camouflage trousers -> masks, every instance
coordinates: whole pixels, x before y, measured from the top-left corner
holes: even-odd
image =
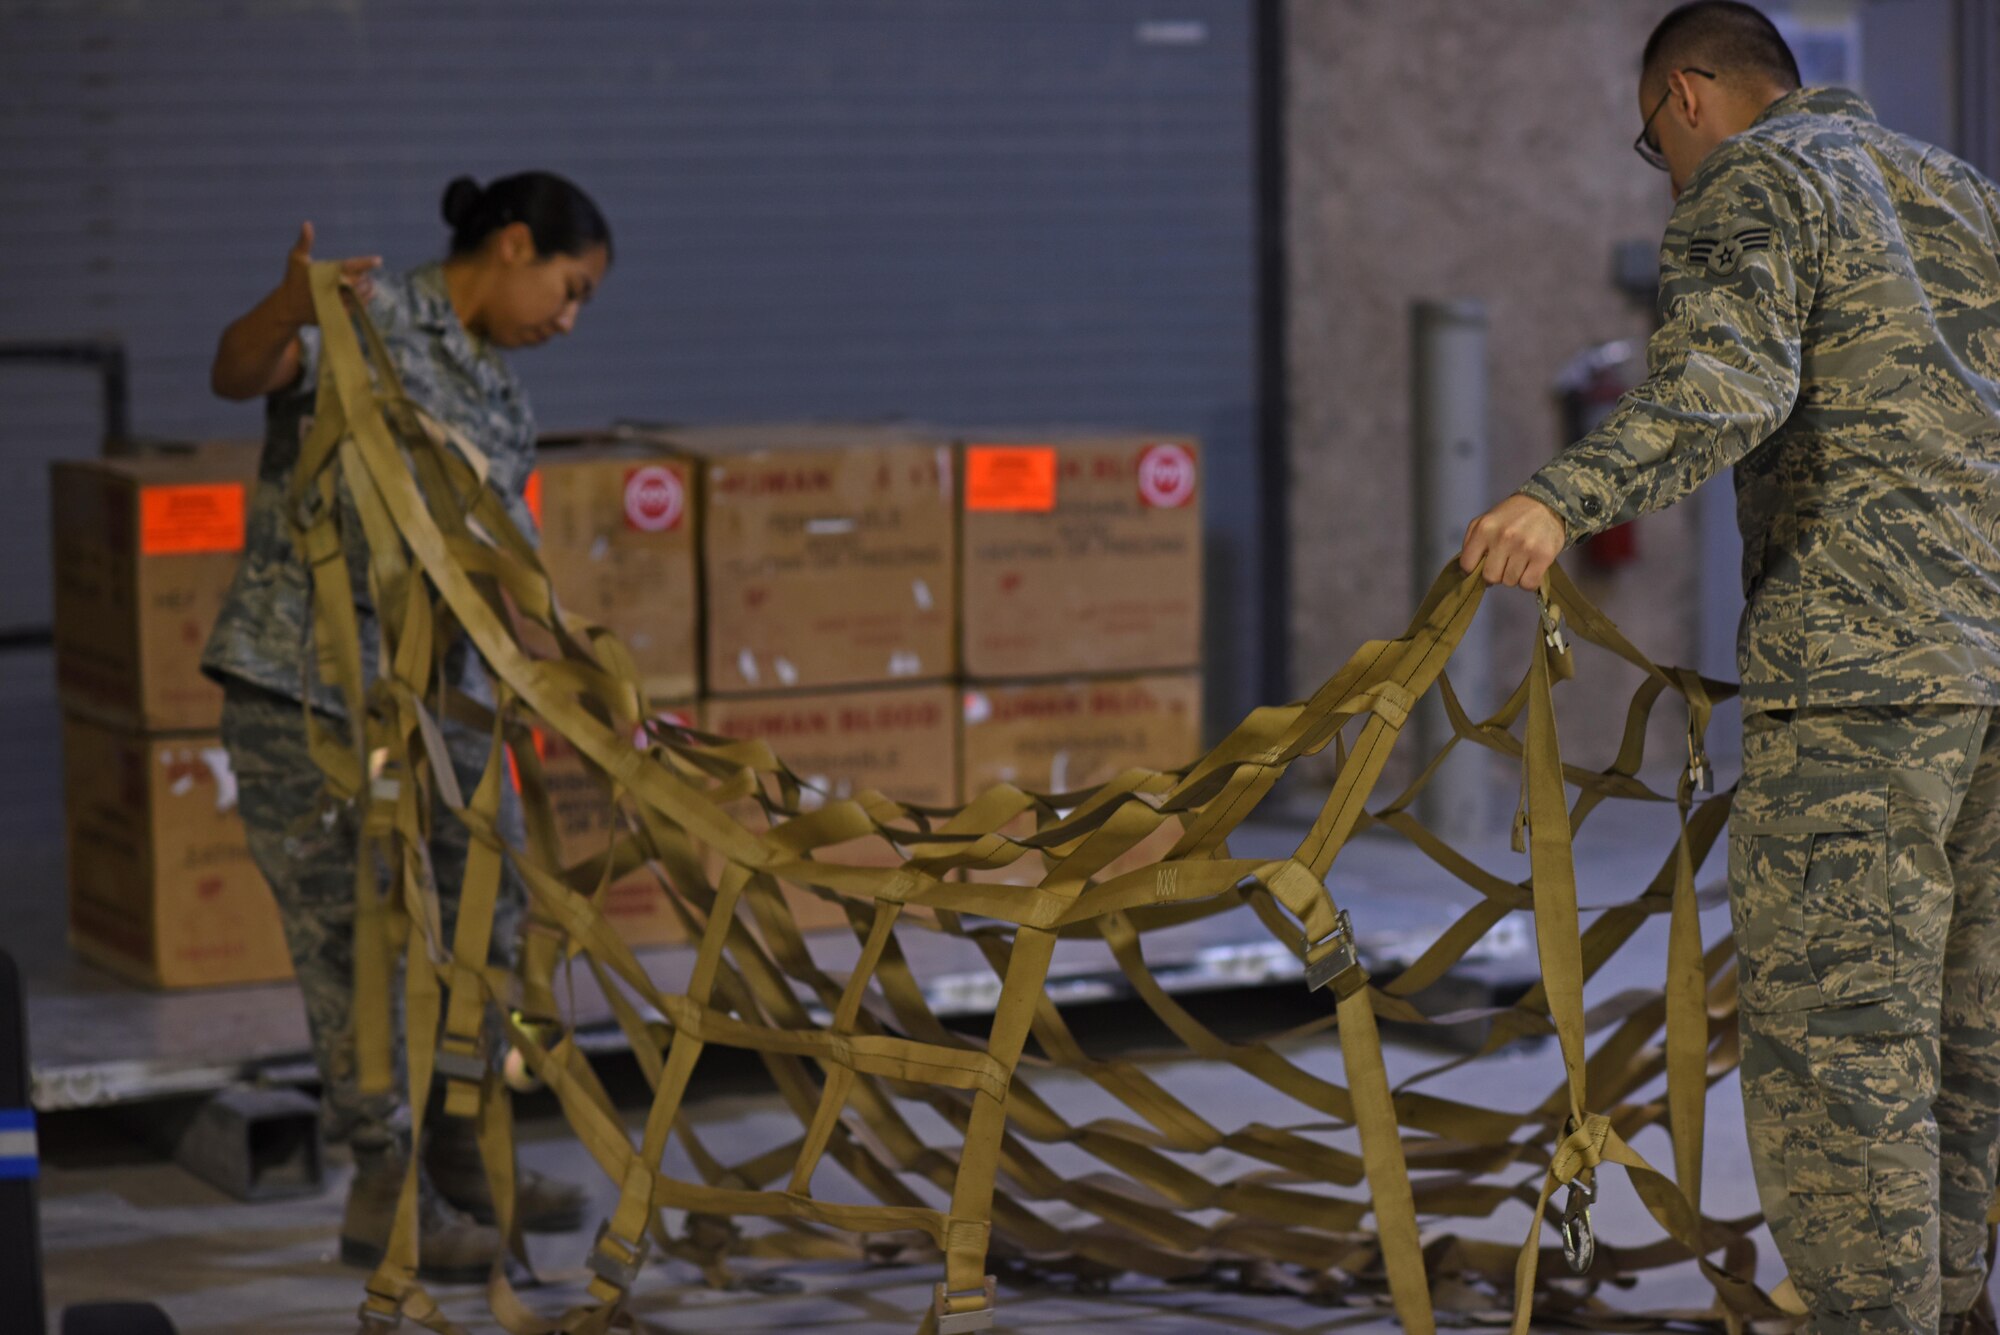
[[[1731,918],[1740,959],[1743,1099],[1759,1194],[1781,1254],[1819,1332],[1931,1332],[1951,1329],[1984,1287],[2000,1125],[2000,733],[1991,708],[1948,706],[1799,709],[1746,715],[1743,775],[1730,822]]]
[[[360,815],[354,804],[333,801],[324,791],[319,771],[311,758],[300,702],[236,681],[226,689],[220,733],[236,776],[250,852],[275,895],[306,1009],[314,1056],[322,1079],[322,1121],[327,1139],[372,1148],[406,1140],[408,1120],[400,1004],[396,1009],[395,1091],[370,1097],[360,1092],[353,1021],[355,880]],[[433,814],[430,852],[447,942],[456,928],[458,894],[467,862],[469,834],[441,803]],[[510,862],[503,867],[489,956],[493,964],[512,964],[526,893]],[[484,767],[490,738],[472,729],[446,723],[444,732],[462,790],[470,794]],[[519,801],[507,790],[499,822],[505,839],[517,848],[523,841]]]

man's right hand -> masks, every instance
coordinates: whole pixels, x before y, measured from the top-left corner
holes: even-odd
[[[1548,505],[1518,493],[1507,498],[1470,524],[1460,554],[1460,567],[1468,573],[1483,566],[1483,577],[1490,586],[1501,584],[1535,590],[1566,544],[1564,523]]]
[[[297,327],[317,324],[310,282],[311,253],[315,235],[313,224],[307,221],[302,223],[299,235],[286,260],[285,274],[274,295],[278,309],[286,320]],[[338,262],[342,278],[365,304],[373,290],[372,273],[382,265],[379,255],[344,259]]]

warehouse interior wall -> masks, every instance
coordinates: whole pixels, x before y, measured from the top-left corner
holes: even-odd
[[[1548,0],[1532,5],[1470,5],[1451,0],[1292,0],[1289,11],[1288,245],[1290,258],[1291,665],[1301,691],[1333,672],[1361,640],[1398,633],[1435,570],[1414,568],[1410,305],[1421,300],[1471,299],[1484,304],[1488,321],[1491,488],[1495,500],[1514,489],[1566,441],[1554,379],[1563,362],[1586,344],[1646,336],[1650,307],[1620,292],[1611,279],[1615,243],[1657,239],[1669,209],[1666,181],[1630,150],[1637,123],[1632,70],[1647,34],[1670,4]],[[1640,521],[1638,562],[1600,577],[1569,561],[1585,588],[1643,649],[1669,661],[1695,637],[1697,566],[1695,514],[1684,509]],[[1497,615],[1495,686],[1524,670],[1534,601],[1519,591],[1501,591],[1484,615]],[[1564,711],[1595,719],[1623,703],[1625,677],[1609,671],[1580,674]]]
[[[1656,248],[1670,208],[1667,181],[1631,151],[1640,120],[1634,79],[1644,41],[1672,1],[1539,0],[1535,5],[1472,5],[1453,0],[1290,0],[1287,12],[1287,437],[1291,672],[1295,691],[1324,679],[1362,639],[1399,633],[1417,594],[1436,572],[1414,567],[1410,305],[1418,300],[1475,299],[1487,310],[1492,498],[1507,495],[1568,440],[1554,377],[1575,351],[1601,341],[1645,338],[1652,326],[1651,300],[1629,297],[1613,281],[1613,248],[1623,241]],[[1733,679],[1739,552],[1730,487],[1723,478],[1688,503],[1636,523],[1637,559],[1616,570],[1599,570],[1572,552],[1564,565],[1647,654]],[[1954,24],[1965,25],[1958,0],[1803,0],[1768,6],[1806,57],[1825,62],[1874,101],[1886,124],[1953,149],[1963,119]],[[1597,654],[1566,691],[1565,716],[1610,729],[1629,695],[1633,674]],[[1524,671],[1534,618],[1530,596],[1502,590],[1487,613],[1497,615],[1495,689]],[[1682,720],[1661,717],[1650,742],[1671,755]],[[1734,728],[1721,727],[1711,741],[1726,751]]]

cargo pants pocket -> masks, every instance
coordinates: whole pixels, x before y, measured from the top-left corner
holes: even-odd
[[[1934,1176],[1927,1174],[1907,1146],[1868,1145],[1860,1135],[1827,1127],[1822,1135],[1804,1134],[1787,1149],[1785,1175],[1788,1199],[1785,1210],[1771,1220],[1781,1251],[1802,1296],[1816,1313],[1843,1313],[1916,1304],[1934,1312],[1934,1295],[1926,1295],[1925,1270],[1937,1244]]]
[[[1898,951],[1890,877],[1888,789],[1878,776],[1789,776],[1757,780],[1740,791],[1731,817],[1731,922],[1739,952],[1742,1001],[1747,1008],[1764,1013],[1869,1004],[1888,998],[1895,985]]]

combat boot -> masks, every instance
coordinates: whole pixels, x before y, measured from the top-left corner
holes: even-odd
[[[498,1230],[475,1222],[446,1204],[428,1181],[420,1176],[418,1194],[419,1278],[432,1283],[483,1283],[504,1248]],[[340,1237],[340,1256],[343,1263],[372,1269],[381,1263],[387,1246],[409,1160],[400,1148],[369,1149],[355,1148],[356,1173],[350,1185]]]
[[[424,1166],[445,1202],[483,1224],[496,1224],[496,1212],[473,1124],[467,1119],[440,1116],[427,1131]],[[583,1228],[590,1199],[582,1188],[521,1167],[516,1163],[516,1217],[524,1232],[547,1233],[570,1233]]]

